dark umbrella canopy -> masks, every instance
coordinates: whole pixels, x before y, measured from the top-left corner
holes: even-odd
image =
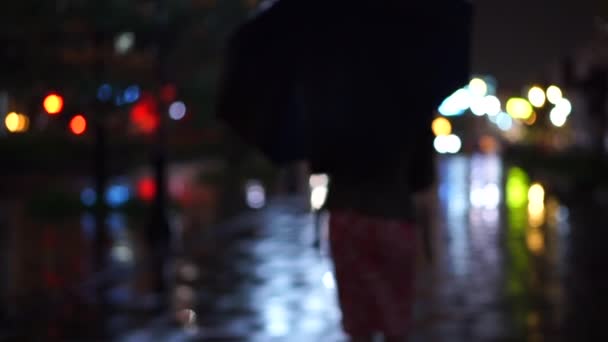
[[[427,130],[434,107],[449,93],[465,83],[468,77],[469,9],[464,2],[447,0],[419,3],[392,0],[382,1],[319,1],[281,0],[245,25],[236,33],[230,45],[220,99],[219,115],[248,141],[260,148],[270,159],[280,163],[300,159],[308,159],[318,171],[328,171],[335,168],[351,168],[362,159],[367,164],[386,165],[398,161],[419,137],[417,132]]]

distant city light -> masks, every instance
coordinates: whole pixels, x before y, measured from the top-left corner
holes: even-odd
[[[557,86],[553,85],[549,87],[548,86],[546,94],[549,101],[549,102],[553,104],[557,104],[559,100],[563,99],[563,93],[561,89]]]
[[[542,185],[536,183],[531,186],[528,192],[528,205],[529,223],[533,228],[537,228],[543,225],[545,221],[545,190]]]
[[[171,119],[176,120],[180,120],[184,118],[186,114],[187,109],[184,103],[180,101],[179,101],[172,103],[169,108],[169,115]]]
[[[462,147],[462,143],[461,139],[457,136],[452,134],[447,136],[439,136],[435,138],[434,143],[434,147],[437,152],[443,154],[454,154],[459,153]]]
[[[482,116],[486,114],[486,108],[485,99],[484,97],[474,96],[471,102],[470,109],[473,114],[477,116]]]
[[[111,86],[108,84],[104,84],[99,87],[97,94],[97,99],[102,102],[107,102],[111,100],[112,98],[112,94],[113,90]]]
[[[532,116],[524,121],[525,124],[529,126],[534,125],[536,122],[538,118],[538,116],[535,111],[534,113],[533,111]]]
[[[62,110],[64,105],[64,101],[62,97],[56,94],[51,94],[47,96],[46,96],[43,102],[43,107],[47,113],[52,115],[59,114]]]
[[[119,54],[124,54],[130,51],[134,45],[135,43],[136,35],[132,32],[123,32],[116,37],[114,44],[115,51]]]
[[[488,85],[483,79],[479,78],[473,78],[470,82],[468,88],[471,93],[475,96],[480,97],[485,97],[488,93]]]
[[[566,116],[569,116],[572,112],[572,106],[571,102],[567,99],[565,98],[560,98],[555,104],[555,109],[561,113]]]
[[[128,87],[124,90],[123,97],[124,102],[129,103],[134,103],[139,100],[141,91],[139,87],[140,86],[134,85]]]
[[[472,187],[470,195],[470,201],[472,206],[476,208],[484,208],[489,210],[498,208],[500,203],[501,195],[500,190],[497,184],[491,183],[482,187],[478,186]]]
[[[526,120],[531,116],[534,111],[532,105],[526,99],[520,98],[514,97],[516,98],[511,98],[507,101],[506,108],[507,113],[512,117],[516,119],[521,119]]]
[[[156,195],[156,184],[154,178],[147,177],[140,180],[137,184],[137,193],[140,198],[144,201],[148,202],[153,200]]]
[[[441,117],[437,117],[432,123],[432,130],[436,137],[437,136],[446,136],[451,134],[452,132],[452,126],[449,120],[445,118]]]
[[[530,188],[528,192],[528,197],[529,203],[534,204],[539,204],[544,203],[545,197],[545,192],[544,188],[541,184],[535,183]]]
[[[472,95],[468,89],[459,89],[453,94],[444,100],[440,106],[438,110],[441,115],[446,116],[455,116],[462,115],[470,107],[472,100]]]
[[[506,194],[506,200],[507,204],[510,209],[521,208],[525,207],[528,202],[529,180],[528,176],[525,171],[517,167],[513,167],[508,170],[506,179],[507,179],[505,188]]]
[[[12,113],[7,114],[5,118],[5,125],[8,131],[12,133],[21,133],[25,132],[29,129],[29,125],[30,121],[28,116],[14,112],[10,112]]]
[[[513,121],[510,115],[506,113],[502,112],[496,116],[496,124],[500,130],[505,131],[509,131],[513,126]]]
[[[112,207],[116,207],[120,206],[124,204],[129,200],[130,196],[130,191],[128,187],[124,185],[114,185],[110,186],[106,192],[105,199],[107,204]]]
[[[489,95],[484,98],[484,113],[490,116],[494,116],[498,115],[501,111],[501,102],[497,97],[492,95]]]
[[[71,119],[69,126],[73,134],[77,135],[81,135],[86,131],[87,125],[87,121],[83,115],[77,115]]]
[[[529,90],[528,95],[528,99],[531,104],[535,107],[540,108],[544,106],[546,102],[546,95],[542,88],[538,87],[539,86],[534,86]]]
[[[550,115],[550,120],[553,125],[557,127],[563,127],[565,124],[567,120],[568,116],[563,111],[556,107],[551,110]]]
[[[266,192],[262,182],[255,180],[247,182],[245,192],[246,190],[246,201],[248,206],[253,209],[259,209],[263,208],[266,204]]]
[[[90,207],[94,205],[97,199],[97,195],[94,189],[88,187],[83,190],[82,190],[80,198],[81,198],[81,202],[86,206]]]

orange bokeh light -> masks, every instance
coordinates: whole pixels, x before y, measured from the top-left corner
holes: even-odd
[[[87,122],[83,115],[76,115],[76,116],[72,118],[69,125],[71,130],[73,134],[78,135],[79,135],[83,134],[86,130],[87,126]]]
[[[64,105],[64,101],[62,97],[56,94],[51,94],[47,96],[46,96],[43,102],[43,106],[45,110],[47,113],[52,115],[59,114],[62,110]]]

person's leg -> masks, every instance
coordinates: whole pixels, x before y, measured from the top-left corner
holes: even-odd
[[[374,244],[369,238],[367,228],[357,215],[349,212],[338,212],[332,211],[330,215],[330,247],[333,260],[340,308],[342,312],[342,323],[344,330],[350,337],[350,341],[373,341],[373,335],[376,330],[378,314],[371,289],[366,278],[369,271],[366,249],[369,249],[368,243]]]

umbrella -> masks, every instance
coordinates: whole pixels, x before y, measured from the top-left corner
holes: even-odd
[[[410,3],[406,1],[280,0],[275,5],[255,16],[241,27],[230,39],[220,90],[218,116],[248,142],[260,149],[269,159],[279,164],[300,160],[310,160],[315,171],[330,171],[339,168],[351,168],[361,160],[379,165],[393,163],[419,138],[415,132],[426,129],[433,110],[446,95],[466,83],[468,78],[469,24],[470,10],[464,1],[437,0],[433,2]]]
[[[256,14],[233,34],[228,43],[219,89],[218,117],[236,131],[245,141],[261,150],[270,160],[278,164],[283,164],[297,160],[305,159],[303,131],[299,129],[302,121],[294,95],[295,69],[295,49],[298,33],[290,19],[295,16],[293,1],[279,1],[271,7]]]

